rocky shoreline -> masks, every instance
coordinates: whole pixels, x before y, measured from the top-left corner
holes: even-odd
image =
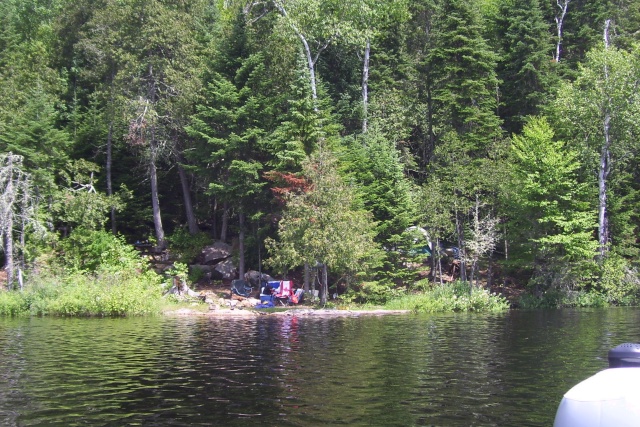
[[[368,310],[351,310],[329,309],[293,308],[282,311],[267,311],[259,309],[250,309],[244,308],[230,309],[224,308],[206,311],[202,311],[194,309],[184,308],[176,310],[168,311],[163,314],[176,317],[189,316],[216,317],[238,317],[243,318],[247,317],[270,316],[284,316],[307,317],[321,318],[334,317],[349,317],[372,316],[395,315],[403,315],[410,314],[411,310],[386,310],[382,309]]]

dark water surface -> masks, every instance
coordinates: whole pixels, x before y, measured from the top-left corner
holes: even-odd
[[[562,394],[581,380],[606,367],[607,351],[621,342],[640,341],[640,309],[615,309],[515,312],[503,315],[458,314],[454,315],[329,318],[263,316],[249,319],[189,318],[83,319],[0,319],[0,425],[107,426],[133,425],[300,426],[346,425],[351,426],[551,426]]]

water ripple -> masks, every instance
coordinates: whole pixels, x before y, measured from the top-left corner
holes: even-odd
[[[514,312],[498,316],[474,315],[406,316],[324,319],[264,316],[256,319],[153,318],[135,319],[0,319],[0,426],[228,425],[307,426],[332,425],[366,426],[455,425],[511,425],[528,426],[551,425],[561,395],[577,382],[605,366],[606,351],[620,342],[638,340],[640,311],[633,309]]]

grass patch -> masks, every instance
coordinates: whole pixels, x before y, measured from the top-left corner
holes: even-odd
[[[499,312],[508,310],[510,305],[502,295],[492,293],[485,289],[476,287],[464,282],[455,282],[442,285],[433,285],[420,292],[412,293],[390,300],[382,308],[392,310],[409,310],[419,313],[460,312]]]
[[[0,316],[25,316],[29,315],[40,316],[130,316],[160,313],[162,305],[162,294],[161,277],[152,272],[140,272],[133,270],[118,271],[111,269],[99,270],[93,273],[80,272],[39,275],[30,279],[24,290],[0,292]]]

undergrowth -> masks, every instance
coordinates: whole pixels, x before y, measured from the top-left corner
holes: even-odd
[[[134,271],[99,271],[94,273],[82,272],[75,272],[71,274],[47,274],[32,278],[22,291],[8,291],[0,292],[0,315],[7,316],[32,315],[37,316],[127,316],[159,313],[162,302],[162,289],[159,276],[152,272],[138,273]]]
[[[509,310],[509,303],[504,297],[498,294],[492,293],[485,289],[474,286],[466,282],[457,281],[452,283],[429,285],[420,290],[391,300],[384,304],[384,309],[401,310],[410,310],[419,313],[458,312],[497,312]]]

